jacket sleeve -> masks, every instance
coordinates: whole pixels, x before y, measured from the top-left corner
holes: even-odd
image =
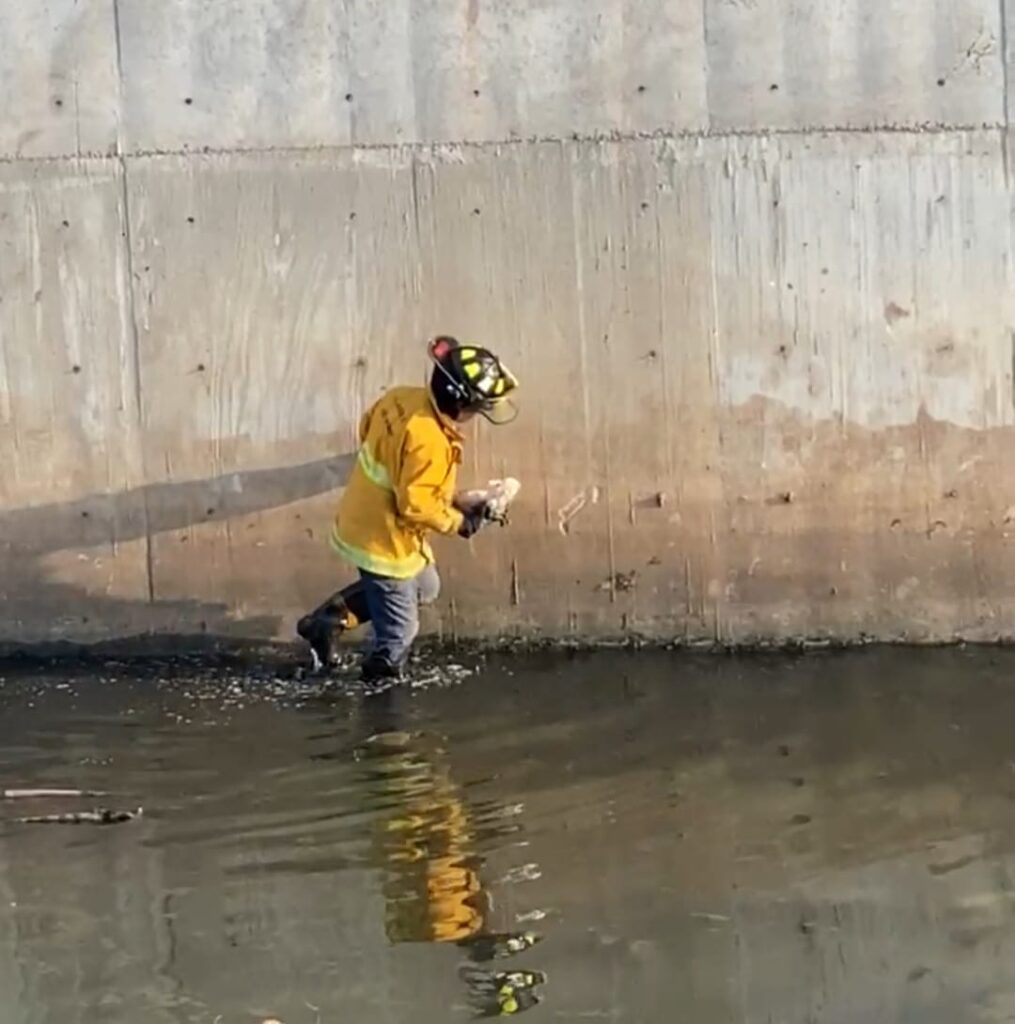
[[[425,423],[407,432],[403,443],[401,463],[395,486],[395,495],[399,516],[406,524],[444,534],[455,534],[462,525],[463,515],[451,505],[457,471],[452,448],[438,427]]]

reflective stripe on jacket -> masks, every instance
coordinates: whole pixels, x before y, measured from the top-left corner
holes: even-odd
[[[462,450],[460,432],[434,409],[428,388],[399,387],[384,394],[364,416],[360,425],[360,447],[357,460],[342,496],[332,530],[331,545],[339,555],[361,569],[395,578],[409,578],[419,573],[434,558],[426,537],[428,531],[454,535],[462,524],[462,514],[451,506]]]

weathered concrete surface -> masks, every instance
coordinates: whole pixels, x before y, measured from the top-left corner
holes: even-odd
[[[923,0],[836,0],[827,4],[804,0],[706,0],[709,113],[713,128],[758,130],[811,128],[817,126],[874,127],[904,124],[993,125],[1004,119],[1004,35],[1000,5],[993,0]]]
[[[125,123],[130,146],[142,149],[329,145],[502,139],[533,135],[703,127],[705,119],[704,55],[701,5],[651,0],[593,0],[584,4],[426,0],[388,0],[384,3],[259,3],[237,0],[210,5],[200,0],[135,0],[122,6],[121,25],[126,94]]]
[[[116,0],[43,0],[37,3],[6,2],[0,10],[0,96],[4,100],[0,120],[0,155],[28,157],[111,153],[115,150],[120,116],[120,91],[114,9]]]
[[[3,469],[0,475],[0,580],[5,636],[34,635],[42,628],[53,634],[103,635],[136,626],[136,610],[148,601],[144,507],[118,508],[103,499],[74,508],[74,514],[46,514],[85,495],[121,494],[143,482],[139,455],[136,363],[131,326],[127,258],[124,247],[123,180],[118,164],[102,161],[78,162],[73,173],[53,163],[0,164],[0,447]]]
[[[8,607],[0,639],[92,638],[145,629],[276,635],[342,576],[322,543],[362,409],[388,384],[424,378],[423,340],[440,330],[487,342],[524,377],[525,416],[496,435],[482,423],[465,471],[472,481],[511,470],[527,484],[511,530],[441,550],[448,586],[435,626],[451,632],[645,633],[735,640],[787,636],[990,637],[1015,633],[1007,534],[1015,527],[1012,463],[1015,253],[1004,53],[1011,45],[998,4],[834,5],[804,47],[795,4],[488,4],[483,1],[331,7],[123,1],[113,8],[49,4],[33,14],[0,10],[4,40],[34,33],[33,50],[3,49],[0,73],[30,98],[3,113],[0,242],[0,430],[7,470],[0,481],[0,555]],[[42,98],[59,78],[87,95],[79,138]],[[46,27],[60,41],[48,70],[33,58]],[[779,51],[781,74],[770,82],[765,55]],[[120,148],[116,156],[82,161],[73,154]],[[929,122],[936,130],[865,130]]]
[[[119,137],[126,152],[482,141],[613,133],[944,125],[999,125],[1005,117],[1004,25],[998,0],[849,0],[756,2],[752,0],[497,0],[387,0],[383,3],[268,0],[94,0],[86,4],[51,0],[41,5],[8,3],[0,13],[0,86],[16,101],[0,117],[0,152],[24,155],[106,153]]]
[[[114,101],[108,110],[122,120],[127,148],[148,150],[480,140],[614,130],[699,129],[706,124],[703,12],[700,4],[637,0],[536,4],[521,0],[493,4],[485,0],[393,0],[351,3],[232,0],[119,0],[117,21],[123,77],[122,104]],[[31,19],[15,15],[12,30],[46,39],[46,29],[75,36],[82,16],[67,2]],[[71,138],[61,152],[78,151]],[[101,48],[85,42],[88,53]]]

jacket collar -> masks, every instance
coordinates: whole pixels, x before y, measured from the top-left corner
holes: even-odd
[[[454,420],[447,416],[438,408],[432,392],[427,387],[427,397],[431,408],[436,418],[441,425],[444,431],[453,442],[461,443],[464,439],[464,435]]]

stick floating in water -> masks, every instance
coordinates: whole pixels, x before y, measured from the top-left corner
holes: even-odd
[[[100,791],[83,790],[64,788],[12,788],[3,790],[3,797],[8,800],[46,798],[93,798],[108,795]]]
[[[134,820],[143,814],[143,808],[138,808],[133,811],[119,811],[102,808],[89,811],[69,812],[58,814],[30,816],[15,819],[18,824],[60,824],[79,825],[84,824],[107,825],[122,823]]]

